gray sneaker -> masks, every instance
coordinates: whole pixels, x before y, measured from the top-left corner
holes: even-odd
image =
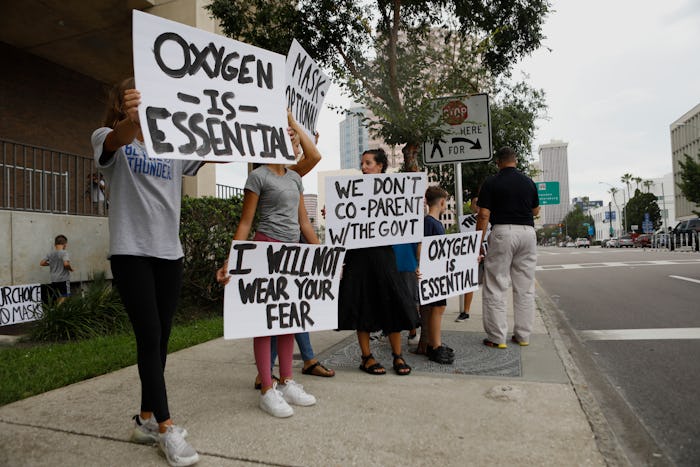
[[[133,428],[130,440],[133,442],[141,444],[154,444],[158,442],[159,426],[156,420],[153,416],[143,421],[138,414],[131,418],[134,420],[134,428]],[[182,427],[173,425],[175,431],[179,432],[183,438],[187,437],[188,433],[186,429]]]
[[[174,467],[183,467],[192,465],[199,461],[199,455],[192,446],[185,440],[180,431],[176,430],[174,426],[168,426],[167,431],[158,435],[158,443],[161,450],[164,454],[169,464]]]

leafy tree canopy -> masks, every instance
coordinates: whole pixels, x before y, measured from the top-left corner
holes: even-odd
[[[569,237],[574,238],[588,238],[588,225],[595,227],[593,218],[589,215],[585,215],[579,205],[576,205],[565,217],[561,222],[565,225],[564,229],[568,234]]]
[[[636,189],[634,195],[628,202],[623,212],[624,223],[629,229],[633,225],[637,225],[640,232],[642,228],[642,223],[645,217],[645,213],[649,213],[649,218],[653,223],[654,231],[662,225],[661,212],[658,205],[656,195],[649,193],[643,193],[638,189]]]
[[[685,161],[679,161],[681,182],[677,184],[679,188],[687,200],[699,207],[700,207],[700,162],[700,154],[699,152],[697,161],[688,155],[684,153]],[[700,217],[700,209],[692,212]]]
[[[496,78],[509,75],[510,67],[522,57],[537,49],[544,37],[541,28],[550,7],[549,0],[531,0],[527,2],[512,0],[372,0],[306,0],[275,2],[259,0],[214,0],[208,7],[214,17],[219,19],[226,35],[285,55],[294,37],[319,62],[330,69],[335,82],[357,102],[370,110],[376,117],[370,122],[370,130],[390,144],[406,144],[403,149],[406,169],[417,170],[421,143],[442,136],[434,119],[433,99],[439,96],[493,91]]]

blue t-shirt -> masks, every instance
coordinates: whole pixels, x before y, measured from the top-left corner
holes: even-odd
[[[406,244],[392,245],[396,256],[397,268],[399,272],[415,272],[418,267],[417,250],[418,243],[408,243]]]
[[[429,215],[426,215],[424,219],[424,236],[428,236],[443,235],[445,234],[445,230],[443,225],[440,221]]]

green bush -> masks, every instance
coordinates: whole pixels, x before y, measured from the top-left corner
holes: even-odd
[[[43,317],[37,321],[32,331],[32,339],[38,341],[53,341],[76,340],[111,334],[129,329],[129,321],[116,289],[113,289],[103,273],[97,275],[82,293],[67,298],[63,303],[51,302],[43,306]]]
[[[217,302],[221,302],[223,298],[223,288],[216,281],[215,274],[228,256],[232,239],[241,216],[243,196],[238,196],[228,199],[221,199],[209,197],[201,198],[183,197],[181,214],[180,237],[184,252],[183,301],[208,307]]]

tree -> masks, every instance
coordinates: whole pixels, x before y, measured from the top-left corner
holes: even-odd
[[[639,185],[642,183],[643,179],[640,177],[635,177],[631,180],[635,182],[636,188],[637,189],[639,189]]]
[[[684,153],[685,161],[679,161],[681,182],[677,184],[682,193],[688,201],[700,207],[700,163],[688,155]],[[700,210],[696,211],[691,211],[696,215],[700,216]],[[700,151],[698,155],[698,160],[700,160]]]
[[[368,122],[371,131],[390,144],[402,144],[405,170],[416,170],[420,164],[420,148],[424,142],[441,136],[432,101],[439,96],[490,90],[497,76],[508,76],[512,65],[539,47],[542,39],[542,24],[550,7],[549,0],[514,1],[510,0],[426,0],[307,0],[276,2],[257,0],[214,0],[207,8],[220,22],[227,35],[270,50],[286,53],[294,37],[320,63],[331,69],[334,81],[358,103],[369,109],[377,117]]]
[[[653,180],[644,180],[642,183],[642,184],[645,188],[647,193],[649,193],[651,188],[654,184]]]
[[[625,184],[627,188],[627,199],[630,199],[630,187],[631,183],[634,178],[634,176],[633,175],[629,173],[625,173],[621,178],[621,182]]]
[[[662,224],[661,213],[657,203],[656,195],[649,193],[643,193],[637,188],[633,197],[629,199],[624,212],[623,217],[627,226],[636,225],[641,229],[642,223],[645,219],[645,214],[649,214],[649,220],[653,222],[653,226],[654,230],[658,229]]]
[[[579,205],[576,205],[565,217],[562,221],[570,238],[588,238],[588,226],[594,226],[594,219],[589,215],[584,215],[583,211]]]

